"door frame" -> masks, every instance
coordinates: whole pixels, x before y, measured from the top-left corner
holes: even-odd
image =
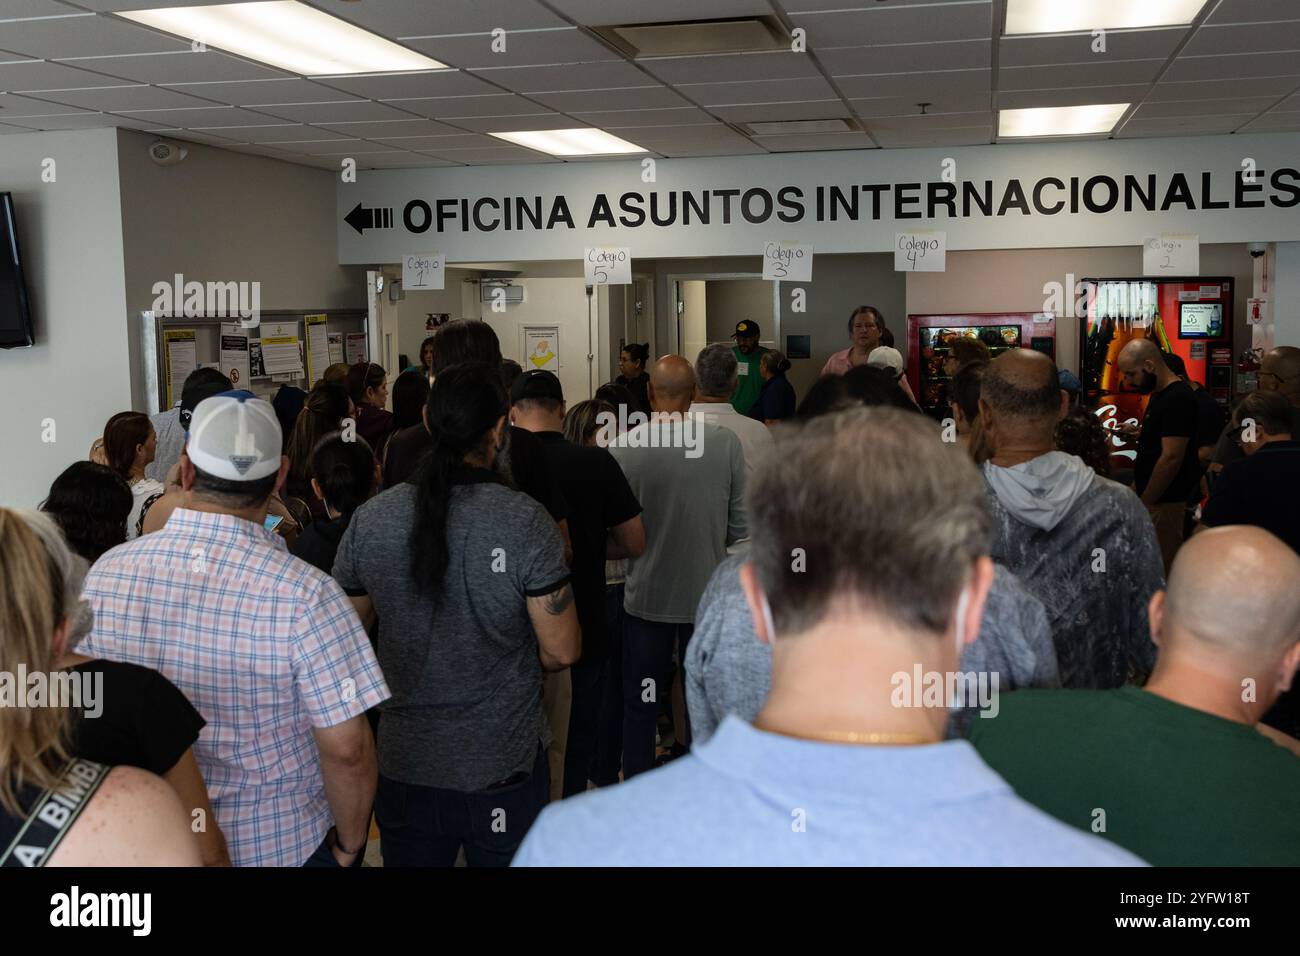
[[[674,351],[680,351],[681,345],[680,314],[682,302],[678,285],[680,281],[695,281],[757,279],[764,282],[761,272],[722,272],[684,273],[672,272],[667,275],[668,290],[672,297],[673,317],[671,328],[674,341],[672,345]],[[779,349],[781,331],[780,280],[765,280],[773,282],[772,328],[773,326],[772,340]]]

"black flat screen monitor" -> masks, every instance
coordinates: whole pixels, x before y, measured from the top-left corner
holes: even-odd
[[[7,192],[0,192],[0,348],[30,347],[34,342],[30,307],[19,248],[12,196]]]

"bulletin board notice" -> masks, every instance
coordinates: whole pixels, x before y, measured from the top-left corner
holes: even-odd
[[[165,379],[167,385],[166,408],[171,409],[179,400],[185,380],[197,367],[196,329],[168,329],[164,331]]]

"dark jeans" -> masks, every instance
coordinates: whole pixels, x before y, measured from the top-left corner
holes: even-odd
[[[607,657],[591,661],[584,658],[570,667],[571,689],[570,713],[561,796],[568,797],[586,791],[588,780],[592,777],[597,743],[597,727],[602,702],[603,680],[606,669]]]
[[[329,844],[328,834],[309,859],[301,865],[305,868],[342,868],[334,856]],[[361,868],[365,853],[364,848],[349,866],[349,868]]]
[[[381,839],[381,851],[384,867],[453,867],[460,849],[464,848],[468,867],[506,867],[549,797],[550,775],[546,751],[540,747],[531,772],[524,780],[496,789],[468,792],[402,783],[379,775],[375,812]]]
[[[623,607],[625,586],[621,583],[606,586],[606,620],[608,640],[607,660],[601,679],[601,699],[597,723],[596,746],[591,776],[592,781],[601,787],[618,783],[622,760],[623,696],[621,679],[623,638],[625,615]]]
[[[623,766],[625,780],[654,767],[656,722],[662,704],[670,701],[674,650],[678,651],[679,661],[684,660],[685,650],[693,631],[693,625],[646,621],[629,613],[625,617],[622,678],[624,710],[623,748]],[[688,740],[687,735],[679,730],[679,736]]]

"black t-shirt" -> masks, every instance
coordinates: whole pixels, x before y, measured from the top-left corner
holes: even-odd
[[[1188,439],[1180,469],[1159,499],[1159,503],[1185,502],[1198,481],[1202,470],[1197,457],[1197,438],[1198,413],[1197,402],[1189,385],[1177,379],[1165,388],[1152,394],[1148,402],[1137,445],[1137,455],[1134,465],[1135,485],[1140,496],[1144,492],[1162,451],[1162,439],[1168,437],[1184,437]]]
[[[386,446],[383,460],[383,489],[392,488],[409,480],[416,472],[420,463],[431,448],[430,435],[422,423],[394,432]]]
[[[542,443],[535,434],[527,430],[511,425],[506,453],[508,474],[517,489],[532,498],[544,507],[555,521],[559,522],[567,517],[568,505],[565,496],[554,478]]]
[[[634,406],[626,411],[629,416],[636,410],[648,415],[651,411],[648,394],[649,373],[643,372],[631,380],[620,374],[615,380],[616,384],[621,384],[626,386],[632,394]]]
[[[605,559],[608,530],[639,515],[642,508],[617,461],[604,448],[580,446],[570,442],[559,432],[541,432],[536,435],[543,446],[552,476],[568,504],[569,533],[573,551],[572,578],[576,606],[583,637],[583,658],[588,660],[601,658],[608,650],[605,620]]]
[[[102,673],[102,688],[97,699],[102,711],[97,717],[86,717],[86,710],[77,711],[73,726],[73,755],[104,764],[134,766],[161,775],[172,769],[187,750],[193,746],[206,722],[184,695],[172,682],[155,670],[127,663],[96,659],[73,666],[71,670],[80,674]]]
[[[350,520],[350,514],[336,518],[315,521],[299,535],[290,552],[295,556],[321,570],[328,575],[332,573],[335,556],[340,542]]]
[[[1197,447],[1211,446],[1215,445],[1226,424],[1226,413],[1222,407],[1205,388],[1192,389],[1198,412],[1196,436],[1194,440]]]
[[[1269,442],[1251,455],[1224,467],[1200,520],[1207,526],[1250,525],[1265,529],[1278,537],[1300,554],[1300,440]]]

